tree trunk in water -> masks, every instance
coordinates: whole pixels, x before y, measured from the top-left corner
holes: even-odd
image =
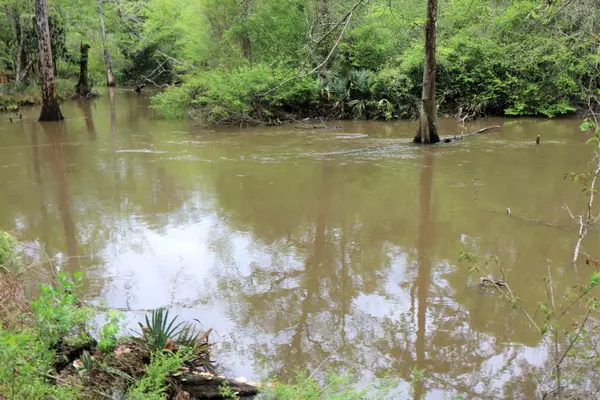
[[[436,143],[440,141],[437,131],[437,109],[435,95],[436,65],[436,33],[437,11],[437,0],[428,0],[427,19],[425,33],[425,47],[424,68],[422,98],[419,113],[420,111],[419,124],[417,134],[413,140],[417,143]]]
[[[101,27],[101,32],[103,47],[103,53],[105,62],[107,77],[107,87],[114,87],[115,83],[114,76],[112,70],[112,64],[110,56],[107,45],[107,38],[104,21],[102,2],[102,0],[98,0],[98,11],[100,19]]]
[[[40,59],[40,71],[42,79],[42,98],[43,102],[39,121],[58,121],[63,119],[56,96],[56,84],[54,74],[50,35],[48,23],[47,6],[46,0],[36,0],[36,22],[38,38]]]
[[[250,5],[251,0],[243,0],[242,7],[242,28],[240,36],[240,43],[243,55],[247,60],[251,61],[252,55],[252,50],[248,27],[248,18],[250,14]]]
[[[79,80],[76,86],[76,92],[78,96],[84,97],[88,97],[91,92],[88,79],[88,51],[90,46],[82,43],[80,46],[81,55],[80,64],[80,73]]]

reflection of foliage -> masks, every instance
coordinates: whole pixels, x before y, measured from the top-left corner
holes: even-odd
[[[466,260],[469,266],[469,274],[476,274],[480,276],[480,284],[490,286],[497,290],[504,299],[523,314],[527,321],[538,333],[544,349],[550,356],[536,374],[536,391],[544,396],[551,395],[560,399],[566,394],[568,398],[585,396],[588,390],[599,390],[593,382],[597,382],[597,368],[600,363],[600,357],[596,349],[597,345],[598,327],[593,321],[592,313],[596,313],[600,308],[600,300],[592,294],[592,290],[600,285],[600,272],[594,272],[588,282],[573,287],[577,291],[568,293],[565,297],[567,301],[565,305],[557,303],[562,299],[555,293],[550,264],[548,267],[548,275],[544,280],[548,301],[537,303],[544,320],[539,324],[527,310],[506,281],[505,274],[502,264],[496,256],[482,258],[463,249],[460,254],[459,261]],[[489,268],[496,266],[502,276],[502,280],[494,278]],[[574,314],[577,322],[571,325],[564,319],[570,314]]]

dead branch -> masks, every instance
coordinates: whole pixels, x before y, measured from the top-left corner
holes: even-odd
[[[348,18],[349,18],[356,9],[364,0],[359,0],[335,25],[323,36],[313,45],[313,49],[317,46],[324,40],[333,32]]]
[[[593,177],[589,187],[589,197],[585,222],[582,215],[574,217],[570,212],[571,218],[577,220],[579,224],[579,235],[574,249],[574,253],[572,263],[575,266],[577,262],[581,244],[588,232],[588,229],[593,218],[592,214],[592,210],[593,202],[595,194],[595,185],[597,178],[600,173],[600,156],[597,152],[595,158],[597,158],[598,162],[597,166],[593,173]]]
[[[322,67],[327,64],[327,63],[337,48],[352,18],[353,13],[350,11],[346,19],[346,23],[343,28],[336,42],[328,54],[324,61],[314,68],[308,72],[304,74],[295,76],[285,80],[278,85],[267,91],[261,96],[265,96],[275,91],[287,83],[294,80],[303,78],[312,74],[319,70]]]

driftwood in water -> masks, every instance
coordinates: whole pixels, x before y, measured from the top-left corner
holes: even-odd
[[[221,387],[225,384],[235,393],[241,398],[254,396],[258,394],[258,387],[253,385],[236,380],[227,379],[223,377],[213,375],[206,373],[185,373],[177,377],[178,382],[180,386],[179,389],[189,394],[189,400],[220,399],[225,399],[221,394]]]
[[[142,90],[146,85],[142,83],[143,84],[138,84],[134,89],[134,91],[138,93],[139,94],[140,94]]]
[[[499,129],[502,127],[498,125],[493,125],[491,126],[485,127],[472,132],[468,134],[458,135],[460,136],[455,136],[443,139],[442,142],[447,143],[449,143],[458,140],[462,140],[465,136],[469,136],[478,134],[494,129]]]

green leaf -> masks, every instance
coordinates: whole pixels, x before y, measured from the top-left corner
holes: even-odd
[[[586,130],[590,129],[591,125],[589,121],[585,121],[587,122],[582,123],[580,126],[581,131],[588,131]]]
[[[595,287],[599,285],[600,285],[600,272],[595,272],[592,276],[590,281],[591,287]]]

